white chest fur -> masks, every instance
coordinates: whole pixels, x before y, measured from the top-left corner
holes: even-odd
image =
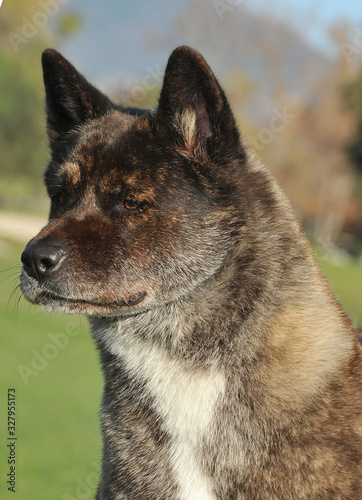
[[[209,478],[202,472],[199,455],[201,443],[206,433],[210,431],[217,400],[222,396],[225,386],[225,378],[219,370],[213,369],[198,371],[188,366],[184,361],[172,359],[160,348],[155,346],[148,342],[142,342],[131,339],[118,338],[112,341],[108,336],[108,346],[113,353],[121,357],[130,376],[143,383],[155,401],[155,410],[161,418],[165,430],[171,437],[171,448],[170,459],[176,482],[179,486],[180,495],[178,500],[214,500]]]

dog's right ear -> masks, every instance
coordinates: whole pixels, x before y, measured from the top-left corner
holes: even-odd
[[[50,145],[53,146],[61,136],[78,126],[88,121],[104,114],[113,107],[111,101],[86,80],[60,53],[53,49],[46,49],[42,55],[42,60],[43,74],[46,96],[47,129]]]

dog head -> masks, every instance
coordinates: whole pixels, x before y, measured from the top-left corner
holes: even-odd
[[[44,52],[42,61],[46,94],[47,130],[51,149],[51,159],[44,176],[51,203],[49,222],[27,246],[22,255],[21,289],[27,299],[50,310],[91,315],[124,315],[135,314],[168,302],[201,286],[222,268],[232,247],[234,234],[241,219],[236,216],[240,202],[240,170],[246,158],[228,102],[214,75],[200,54],[187,47],[180,47],[171,54],[166,70],[157,110],[144,110],[117,106],[89,83],[70,63],[54,50],[49,49]]]

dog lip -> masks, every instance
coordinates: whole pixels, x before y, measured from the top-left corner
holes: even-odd
[[[127,299],[123,302],[125,302],[127,306],[133,306],[137,305],[143,301],[146,296],[147,295],[145,291],[138,294],[127,297]]]
[[[43,299],[59,301],[75,304],[82,304],[89,305],[97,307],[107,307],[114,308],[127,306],[128,307],[134,306],[139,304],[143,301],[147,294],[145,291],[138,294],[131,295],[124,300],[115,301],[111,302],[100,302],[83,299],[79,299],[64,297],[60,295],[54,294],[51,292],[43,292],[37,297],[37,301]]]

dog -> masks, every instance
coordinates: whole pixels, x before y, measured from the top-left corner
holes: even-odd
[[[362,496],[362,451],[361,356],[354,324],[342,310],[315,259],[291,207],[275,181],[241,139],[227,97],[201,54],[183,45],[174,50],[168,60],[157,109],[147,110],[117,105],[95,88],[60,53],[48,48],[42,55],[51,160],[44,176],[51,203],[49,222],[29,243],[22,254],[21,290],[26,299],[50,311],[87,315],[100,356],[105,383],[101,414],[103,457],[97,499],[178,500],[356,500]]]

